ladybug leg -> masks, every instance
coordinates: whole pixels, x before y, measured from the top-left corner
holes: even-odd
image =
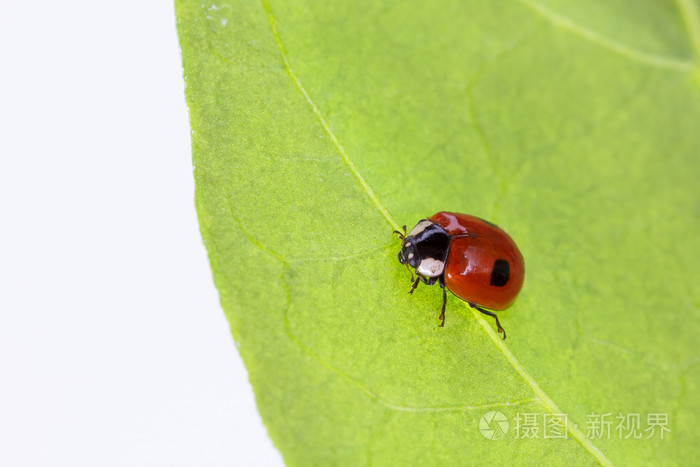
[[[414,282],[414,278],[412,270],[410,268],[409,264],[406,263],[405,265],[411,276],[411,282]],[[415,279],[416,281],[418,280],[416,279]]]
[[[417,274],[415,280],[413,280],[413,275],[412,278],[413,285],[410,291],[411,295],[415,289],[416,289],[419,282],[422,281],[428,285],[430,285],[434,284],[435,280],[433,279],[427,279],[423,276]]]
[[[443,299],[441,313],[440,317],[441,321],[440,327],[444,327],[445,319],[445,315],[446,301],[447,299],[445,285],[443,280],[441,278],[440,283],[440,285],[442,289],[443,295]]]
[[[500,324],[499,320],[496,314],[492,312],[486,310],[482,308],[471,302],[468,302],[471,307],[486,315],[493,317],[495,319],[499,335],[501,332],[503,335],[503,340],[507,339],[506,338],[506,333],[505,331]]]

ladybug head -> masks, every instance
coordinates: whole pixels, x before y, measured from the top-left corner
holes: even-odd
[[[398,254],[398,258],[401,263],[414,268],[419,276],[431,278],[441,276],[444,271],[444,265],[449,247],[450,237],[439,225],[427,219],[423,219],[406,235],[399,232],[399,236],[402,240],[402,248]]]
[[[398,258],[401,264],[407,264],[414,268],[417,268],[419,263],[420,259],[418,252],[415,238],[411,236],[403,238],[402,248],[398,254]]]

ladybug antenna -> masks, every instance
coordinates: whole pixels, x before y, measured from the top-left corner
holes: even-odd
[[[393,233],[397,234],[402,242],[406,237],[406,225],[402,225],[403,233],[397,230],[394,230]]]

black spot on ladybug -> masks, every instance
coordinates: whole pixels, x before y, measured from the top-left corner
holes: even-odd
[[[497,259],[495,262],[491,272],[490,285],[498,287],[506,286],[510,276],[510,269],[509,262],[505,260],[501,259]]]

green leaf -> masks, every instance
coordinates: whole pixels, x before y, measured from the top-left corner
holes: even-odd
[[[198,215],[218,290],[270,436],[289,465],[597,464],[692,464],[699,458],[700,360],[696,344],[700,329],[700,199],[698,195],[700,106],[698,2],[691,1],[466,1],[420,2],[204,1],[176,0],[192,128]],[[499,316],[510,337],[500,342],[492,323],[451,295],[445,328],[438,328],[440,289],[421,286],[411,297],[408,273],[397,261],[398,242],[391,230],[443,210],[471,213],[501,224],[519,244],[528,268],[519,302]],[[479,419],[490,410],[506,415],[511,427],[502,440],[487,440],[479,430]],[[642,439],[619,439],[617,415],[640,414]],[[566,439],[544,439],[544,417],[567,414]],[[539,430],[537,439],[515,439],[517,414],[534,414]],[[667,414],[667,431],[646,432],[649,413]],[[610,435],[590,436],[590,423],[609,413]]]

